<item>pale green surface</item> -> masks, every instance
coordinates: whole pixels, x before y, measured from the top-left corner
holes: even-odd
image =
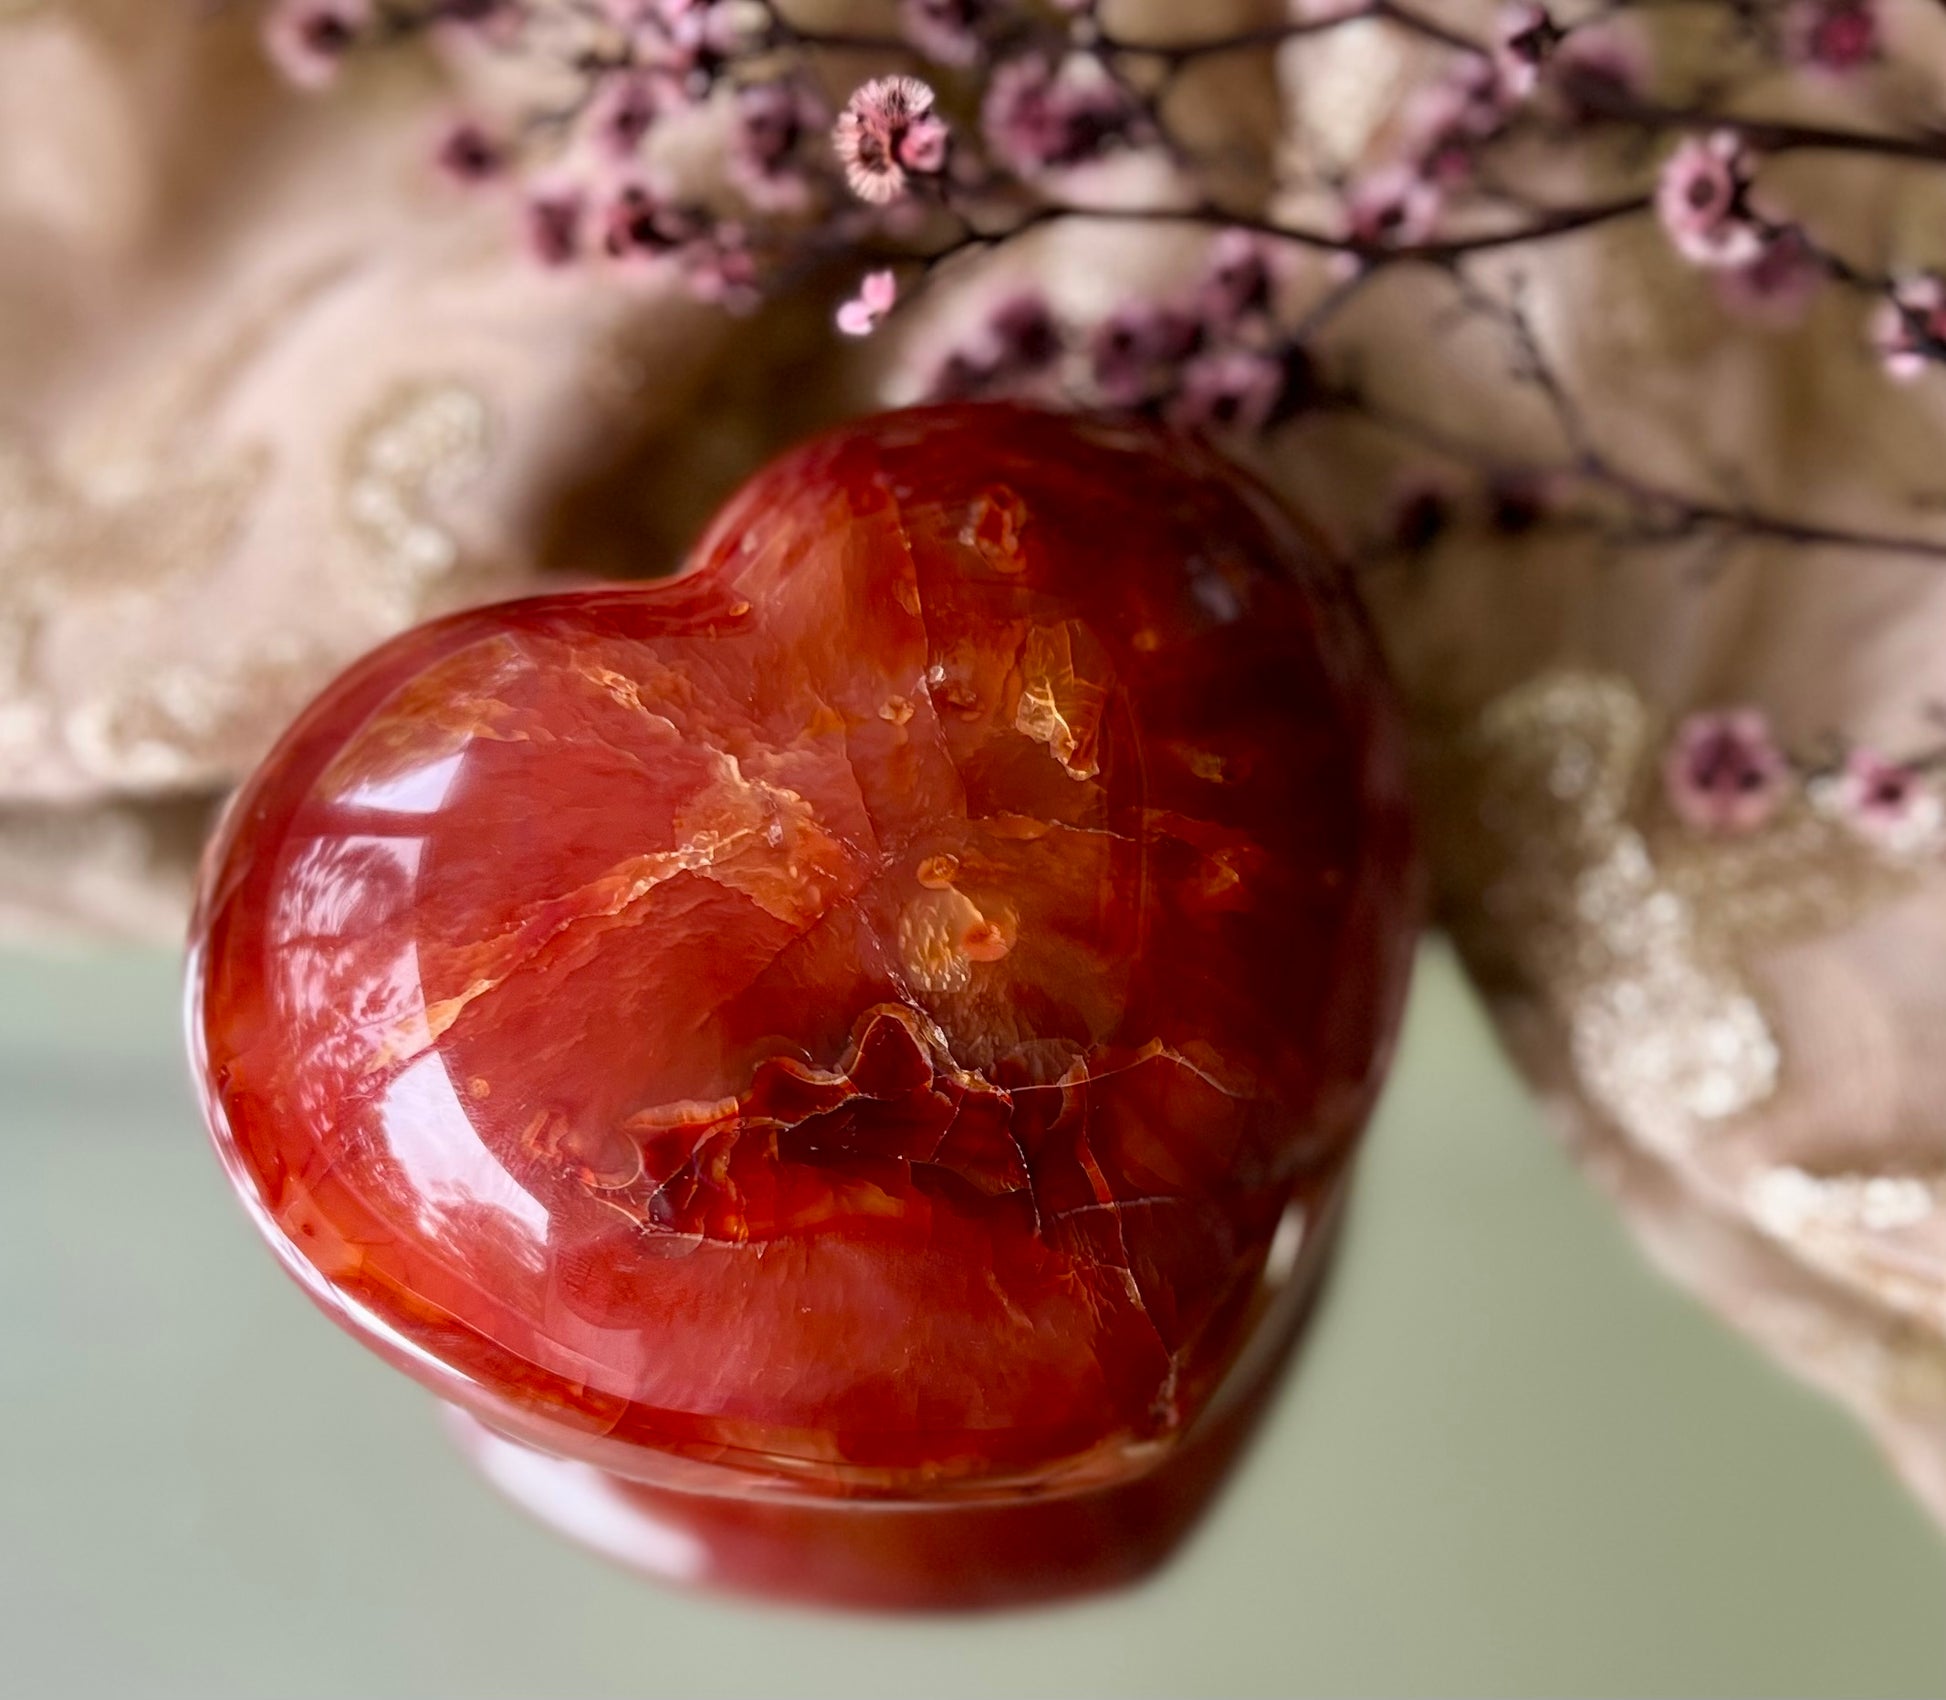
[[[0,1692],[27,1697],[712,1695],[1803,1694],[1946,1692],[1946,1550],[1848,1424],[1639,1268],[1619,1228],[1542,1133],[1442,952],[1428,954],[1334,1293],[1266,1432],[1231,1493],[1180,1563],[1134,1595],[1050,1612],[938,1624],[761,1612],[657,1591],[559,1544],[490,1497],[441,1442],[429,1400],[319,1320],[253,1241],[202,1143],[177,1060],[173,964],[154,957],[75,962],[0,955],[0,1118],[9,1168],[0,1200]]]

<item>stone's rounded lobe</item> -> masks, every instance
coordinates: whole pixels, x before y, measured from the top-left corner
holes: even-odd
[[[1397,734],[1362,623],[1304,532],[1240,475],[1206,452],[1142,430],[995,406],[873,418],[785,455],[734,497],[676,580],[505,604],[420,627],[353,666],[303,715],[236,801],[208,858],[190,983],[204,1104],[232,1176],[288,1265],[331,1312],[393,1361],[500,1430],[662,1489],[939,1501],[1131,1481],[1195,1431],[1267,1310],[1272,1238],[1328,1216],[1375,1088],[1404,987],[1415,906]]]

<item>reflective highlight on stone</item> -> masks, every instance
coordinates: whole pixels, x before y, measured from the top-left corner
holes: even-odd
[[[206,1109],[231,1175],[287,1266],[340,1322],[497,1434],[609,1473],[624,1500],[691,1496],[692,1555],[736,1523],[711,1579],[787,1588],[789,1567],[751,1557],[749,1518],[828,1557],[795,1591],[914,1604],[1006,1597],[1009,1539],[1033,1593],[1105,1580],[1136,1563],[1131,1535],[1046,1575],[1048,1503],[1131,1506],[1170,1536],[1210,1484],[1211,1437],[1247,1406],[1297,1311],[1388,1049],[1408,967],[1414,890],[1395,727],[1359,617],[1301,529],[1215,456],[1147,432],[998,407],[959,407],[867,420],[782,457],[731,501],[677,580],[488,607],[418,629],[356,664],[305,713],[236,801],[208,858],[191,975],[191,1030]],[[984,1544],[927,1538],[831,1560],[833,1512],[861,1501],[980,1513]],[[1201,1457],[1167,1515],[1141,1511],[1180,1461]],[[1034,1502],[1039,1534],[994,1517]]]

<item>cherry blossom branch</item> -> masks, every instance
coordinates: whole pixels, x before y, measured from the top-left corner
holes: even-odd
[[[1571,27],[1531,0],[1512,0],[1488,36],[1475,37],[1405,0],[1363,0],[1309,17],[1179,40],[1117,33],[1094,0],[899,0],[896,31],[803,25],[773,0],[273,0],[266,38],[294,81],[325,83],[352,53],[420,37],[538,55],[570,80],[571,96],[537,112],[455,122],[439,163],[462,181],[510,185],[530,254],[543,264],[672,269],[702,296],[742,310],[846,263],[863,268],[837,326],[865,337],[929,290],[1047,229],[1082,224],[1181,229],[1207,249],[1205,276],[1177,296],[1126,301],[1090,325],[1062,323],[1036,291],[1017,291],[981,310],[919,380],[928,395],[1043,393],[1076,405],[1149,411],[1209,432],[1266,431],[1305,414],[1372,407],[1334,368],[1356,356],[1323,345],[1373,278],[1406,267],[1452,276],[1469,311],[1496,319],[1514,351],[1514,381],[1540,391],[1571,456],[1546,476],[1622,504],[1603,519],[1613,541],[1636,546],[1724,536],[1936,558],[1931,539],[1870,536],[1645,484],[1598,449],[1594,422],[1538,349],[1517,296],[1493,309],[1468,269],[1486,256],[1525,257],[1653,214],[1673,251],[1731,310],[1785,325],[1818,286],[1842,288],[1868,304],[1870,341],[1890,377],[1913,382],[1946,361],[1946,277],[1880,273],[1824,243],[1771,189],[1770,162],[1792,154],[1928,166],[1946,161],[1946,127],[1905,135],[1732,110],[1728,76],[1699,91],[1658,88],[1653,65],[1609,26],[1630,11],[1679,0],[1621,0]],[[1379,24],[1424,45],[1428,70],[1378,158],[1316,192],[1306,217],[1282,217],[1222,193],[1170,121],[1169,94],[1196,65],[1239,56],[1293,52],[1353,24]],[[1715,6],[1760,66],[1828,77],[1867,74],[1884,53],[1874,0],[1680,0]],[[656,143],[667,128],[699,119],[720,126],[728,188],[685,198],[662,177]],[[1117,155],[1147,153],[1165,164],[1168,180],[1148,205],[1109,204],[1088,194],[1088,174]],[[1595,191],[1537,198],[1520,187],[1536,134]],[[867,74],[835,114],[824,105],[823,85],[852,66]],[[1598,145],[1619,130],[1667,148],[1623,157]]]
[[[1733,134],[1754,151],[1768,155],[1801,152],[1852,154],[1934,164],[1946,163],[1946,131],[1910,136],[1736,115],[1706,106],[1677,106],[1648,101],[1610,88],[1589,88],[1585,104],[1590,117],[1650,133]]]
[[[1593,204],[1547,212],[1519,226],[1467,235],[1391,243],[1314,226],[1298,225],[1209,203],[1186,207],[1112,207],[1073,202],[1046,202],[1000,231],[971,230],[945,249],[914,257],[930,268],[974,249],[990,252],[1052,225],[1076,221],[1106,224],[1196,226],[1212,231],[1238,230],[1321,254],[1340,256],[1368,269],[1411,263],[1439,266],[1496,249],[1536,245],[1643,214],[1653,204],[1647,195],[1629,195]]]
[[[1523,284],[1515,278],[1506,296],[1496,296],[1457,272],[1454,287],[1465,310],[1501,329],[1508,340],[1512,378],[1542,398],[1569,453],[1566,461],[1550,464],[1512,464],[1479,453],[1475,446],[1412,416],[1365,397],[1357,397],[1351,408],[1380,428],[1494,480],[1520,482],[1534,489],[1588,488],[1620,498],[1630,511],[1627,522],[1559,504],[1552,518],[1555,524],[1597,531],[1605,540],[1623,545],[1664,546],[1706,536],[1840,550],[1869,555],[1946,562],[1946,539],[1838,526],[1774,513],[1748,502],[1723,502],[1661,484],[1627,470],[1598,445],[1584,410],[1547,356],[1522,299]]]
[[[1778,96],[1795,78],[1863,82],[1888,58],[1876,0],[1610,0],[1568,25],[1535,0],[1508,0],[1489,34],[1474,36],[1407,0],[1356,0],[1307,17],[1182,39],[1120,34],[1096,0],[897,0],[896,30],[800,24],[780,0],[268,0],[265,42],[293,83],[321,88],[354,56],[418,42],[532,62],[530,83],[563,88],[537,108],[455,117],[436,160],[453,180],[508,192],[529,256],[540,265],[671,271],[696,293],[738,311],[857,268],[837,329],[866,337],[932,289],[971,281],[895,350],[917,392],[932,398],[1011,394],[1161,418],[1221,438],[1349,424],[1438,469],[1399,493],[1355,565],[1424,560],[1453,517],[1452,474],[1471,480],[1484,522],[1504,534],[1568,530],[1614,551],[1763,548],[1783,562],[1815,550],[1942,566],[1946,536],[1874,530],[1776,511],[1739,493],[1736,468],[1697,490],[1644,474],[1604,440],[1600,410],[1551,359],[1527,308],[1525,277],[1557,247],[1653,217],[1672,256],[1731,313],[1786,334],[1818,290],[1842,290],[1865,307],[1862,338],[1894,382],[1946,381],[1946,275],[1885,272],[1841,252],[1780,194],[1769,167],[1786,155],[1902,170],[1946,164],[1946,120],[1900,132],[1795,117]],[[1396,108],[1380,153],[1343,177],[1319,173],[1302,218],[1237,203],[1172,124],[1173,97],[1200,67],[1261,55],[1290,57],[1352,25],[1377,25],[1418,45],[1423,80]],[[1796,796],[1893,857],[1946,849],[1946,746],[1897,762],[1841,739],[1815,761],[1789,756],[1754,709],[1695,714],[1678,727],[1663,760],[1664,797],[1677,820],[1703,834],[1758,832]],[[1381,279],[1406,269],[1448,280],[1457,314],[1497,334],[1513,392],[1539,400],[1560,452],[1529,460],[1384,399],[1360,378],[1361,343],[1348,310]],[[1076,224],[1171,230],[1197,243],[1202,269],[1184,287],[1125,297],[1084,322],[1062,317],[1033,285],[983,290],[968,276],[1031,236]],[[1633,13],[1712,13],[1727,27],[1724,63],[1682,87],[1625,31]],[[683,195],[662,175],[660,137],[690,124],[715,124],[726,152],[723,188]],[[1148,205],[1107,204],[1088,175],[1120,155],[1149,155],[1164,171]],[[1527,189],[1538,142],[1555,186],[1545,198]],[[1760,77],[1773,111],[1750,111],[1737,95]],[[1920,515],[1946,515],[1946,495],[1919,496]],[[852,90],[835,113],[825,91]]]

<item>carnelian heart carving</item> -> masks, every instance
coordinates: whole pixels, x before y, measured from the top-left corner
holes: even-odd
[[[1333,1201],[1373,1095],[1405,982],[1414,911],[1397,729],[1361,620],[1307,534],[1217,456],[1151,431],[999,407],[955,407],[867,420],[782,457],[731,501],[680,578],[480,608],[410,632],[352,667],[300,718],[234,804],[208,860],[191,986],[201,1088],[220,1147],[259,1224],[315,1298],[390,1359],[503,1431],[644,1480],[701,1481],[726,1468],[814,1493],[911,1498],[1115,1479],[1147,1469],[1208,1405],[1259,1317],[1280,1222],[1300,1233]]]

